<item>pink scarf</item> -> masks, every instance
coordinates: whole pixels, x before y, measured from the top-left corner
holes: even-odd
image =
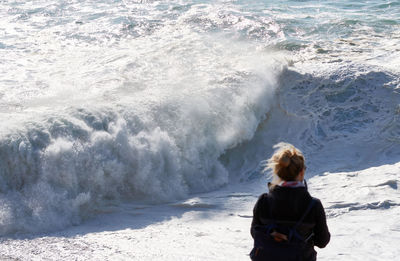
[[[301,187],[305,187],[304,181],[283,181],[279,183],[278,186],[285,187],[290,187],[294,188]]]

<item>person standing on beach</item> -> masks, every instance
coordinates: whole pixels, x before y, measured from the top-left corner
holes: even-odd
[[[273,179],[269,186],[269,193],[262,194],[255,205],[253,212],[253,218],[251,226],[251,234],[254,240],[254,248],[250,254],[251,260],[316,260],[317,254],[313,246],[323,248],[330,242],[330,233],[327,226],[325,212],[320,200],[312,197],[307,190],[306,183],[304,177],[306,169],[304,157],[300,150],[296,149],[293,145],[286,143],[280,143],[274,146],[276,150],[272,157],[270,158],[266,169],[272,169],[273,173]],[[296,234],[297,238],[292,235]]]

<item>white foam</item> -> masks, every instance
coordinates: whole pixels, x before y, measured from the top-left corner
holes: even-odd
[[[43,232],[78,223],[104,205],[104,201],[141,200],[148,202],[163,202],[185,197],[190,193],[216,189],[228,183],[228,172],[218,159],[224,151],[245,140],[251,139],[258,125],[270,107],[278,76],[284,65],[277,54],[264,52],[245,42],[230,42],[218,35],[206,37],[190,31],[176,38],[174,34],[175,27],[167,27],[156,36],[134,41],[128,40],[121,42],[118,49],[103,49],[102,53],[91,51],[84,57],[74,56],[53,65],[53,71],[70,64],[76,64],[65,71],[67,78],[75,75],[83,80],[66,93],[67,84],[60,77],[47,98],[29,97],[23,101],[23,110],[6,111],[5,127],[1,131],[1,191],[2,211],[1,234],[20,232]],[[108,62],[106,67],[93,68],[94,72],[80,65],[92,59],[96,60],[101,55]],[[60,57],[66,57],[81,47],[58,50]],[[101,72],[107,79],[95,80]],[[48,82],[55,82],[55,78],[48,78]],[[2,97],[10,102],[12,98]]]
[[[284,71],[280,79],[280,87],[277,91],[277,97],[264,122],[260,124],[252,140],[228,151],[222,158],[233,178],[251,179],[259,175],[264,160],[271,154],[273,145],[281,141],[289,142],[302,149],[305,154],[311,161],[307,164],[312,175],[324,171],[357,169],[377,164],[394,163],[399,160],[398,106],[400,99],[398,92],[397,75],[380,67],[356,63],[348,65],[308,64],[301,67],[296,66]]]
[[[0,150],[1,234],[47,231],[78,223],[87,216],[100,211],[108,201],[141,200],[148,202],[164,202],[183,198],[192,193],[217,189],[231,181],[257,176],[259,171],[257,165],[268,156],[273,143],[285,140],[301,148],[312,159],[311,168],[315,172],[328,169],[355,168],[364,164],[393,161],[399,158],[398,88],[399,84],[396,55],[382,56],[382,51],[394,51],[398,38],[387,40],[378,48],[359,55],[360,51],[380,42],[381,37],[359,40],[359,46],[354,47],[353,38],[328,41],[326,55],[315,53],[315,46],[311,45],[302,51],[289,53],[293,68],[285,69],[289,55],[270,50],[286,41],[281,17],[271,10],[271,17],[261,16],[232,3],[182,5],[179,1],[170,3],[126,1],[122,3],[19,3],[17,8],[2,8],[0,20],[8,37],[1,37],[0,85]],[[336,160],[326,164],[326,158],[333,154],[337,155]],[[372,28],[358,28],[357,35]],[[306,18],[298,13],[291,18]],[[287,42],[298,48],[304,48],[293,42]],[[389,58],[389,66],[382,65]],[[300,40],[310,40],[303,35]],[[348,58],[338,60],[338,55]]]
[[[84,260],[100,259],[161,260],[246,260],[253,244],[250,232],[252,209],[259,195],[267,191],[266,179],[259,179],[253,182],[225,188],[214,192],[198,194],[190,198],[171,204],[154,206],[131,204],[123,204],[109,213],[96,218],[85,224],[56,233],[26,238],[5,239],[0,242],[1,258],[44,259],[71,259],[80,258]],[[342,258],[349,260],[368,260],[395,259],[400,253],[397,245],[399,241],[399,214],[400,204],[397,187],[399,178],[400,163],[390,165],[384,165],[352,172],[325,173],[308,180],[308,186],[312,195],[319,198],[326,209],[328,226],[332,235],[331,242],[323,249],[316,248],[319,260],[335,260]]]

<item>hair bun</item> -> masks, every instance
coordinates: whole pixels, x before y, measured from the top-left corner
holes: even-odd
[[[288,167],[290,163],[291,157],[290,153],[291,152],[287,151],[286,152],[282,154],[278,161],[280,166],[284,168]]]
[[[295,181],[299,175],[300,171],[304,169],[304,157],[300,150],[299,150],[292,145],[288,143],[281,142],[275,145],[274,146],[275,151],[271,158],[269,159],[265,169],[263,170],[273,169],[274,179],[277,178],[278,180],[289,181]]]

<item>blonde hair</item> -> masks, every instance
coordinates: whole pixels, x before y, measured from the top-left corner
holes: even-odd
[[[300,172],[305,168],[305,162],[304,157],[301,151],[296,148],[292,145],[288,143],[280,142],[272,147],[276,150],[272,156],[268,161],[267,165],[265,169],[266,170],[272,169],[274,176],[273,182],[279,179],[283,181],[295,181]]]

